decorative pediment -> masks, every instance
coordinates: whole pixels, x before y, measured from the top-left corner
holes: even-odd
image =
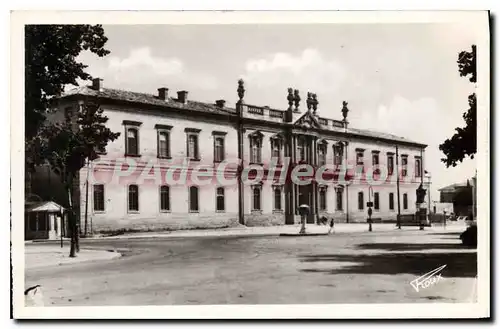
[[[249,138],[251,139],[255,138],[258,139],[262,139],[264,135],[263,134],[263,133],[257,130],[253,132],[248,135]]]
[[[277,133],[271,136],[270,139],[273,140],[281,140],[281,141],[285,140],[285,136],[281,133],[279,133],[281,132]]]
[[[308,111],[302,116],[294,123],[294,126],[306,129],[321,129],[322,127],[317,118],[317,117]]]
[[[328,143],[329,142],[325,139],[319,139],[317,142],[318,145],[327,145]]]

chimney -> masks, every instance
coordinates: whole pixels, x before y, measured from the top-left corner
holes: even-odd
[[[103,87],[103,79],[99,78],[96,78],[92,79],[92,89],[99,91],[102,91]]]
[[[217,107],[222,108],[224,108],[225,104],[226,101],[222,99],[218,100],[216,100],[216,103],[215,101]]]
[[[163,88],[158,88],[158,98],[161,100],[168,100],[168,90],[170,89],[166,88],[162,87]]]
[[[178,101],[182,103],[186,104],[187,102],[188,91],[179,91],[177,92],[178,96]]]

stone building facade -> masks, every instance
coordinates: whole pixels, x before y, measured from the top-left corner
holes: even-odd
[[[159,88],[157,94],[147,94],[104,88],[102,79],[94,79],[92,85],[77,88],[66,93],[57,100],[56,113],[74,113],[86,100],[98,101],[108,119],[107,125],[112,131],[121,133],[118,139],[108,144],[105,154],[82,170],[79,179],[79,210],[81,222],[86,215],[94,231],[183,229],[189,228],[227,227],[241,224],[250,226],[291,224],[299,222],[298,206],[304,204],[310,207],[309,223],[317,223],[322,217],[333,218],[338,222],[366,222],[368,201],[374,202],[373,217],[375,221],[395,221],[397,214],[414,214],[416,210],[416,190],[422,181],[426,145],[388,134],[352,128],[348,122],[348,105],[345,101],[339,110],[343,120],[320,117],[318,97],[314,94],[300,95],[299,91],[290,89],[284,95],[285,109],[277,109],[245,103],[245,84],[240,80],[237,87],[238,100],[234,108],[228,107],[223,99],[205,103],[189,100],[187,91],[180,91],[172,96],[167,88]],[[303,166],[312,169],[301,174],[309,184],[298,184],[294,178]],[[85,207],[87,181],[89,185],[88,207]]]

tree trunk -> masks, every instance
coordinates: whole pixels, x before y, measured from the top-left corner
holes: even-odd
[[[70,245],[70,253],[69,257],[76,257],[76,252],[78,252],[77,246],[77,242],[78,230],[76,223],[76,218],[73,211],[72,202],[72,180],[70,177],[68,180],[67,189],[69,209],[68,216],[69,214],[69,222],[71,242]]]

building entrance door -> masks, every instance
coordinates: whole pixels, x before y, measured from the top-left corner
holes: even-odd
[[[314,213],[313,215],[314,209],[312,193],[313,192],[312,188],[312,184],[308,184],[310,185],[299,186],[299,202],[298,206],[305,204],[309,206],[309,214],[307,217],[307,223],[314,223]]]

